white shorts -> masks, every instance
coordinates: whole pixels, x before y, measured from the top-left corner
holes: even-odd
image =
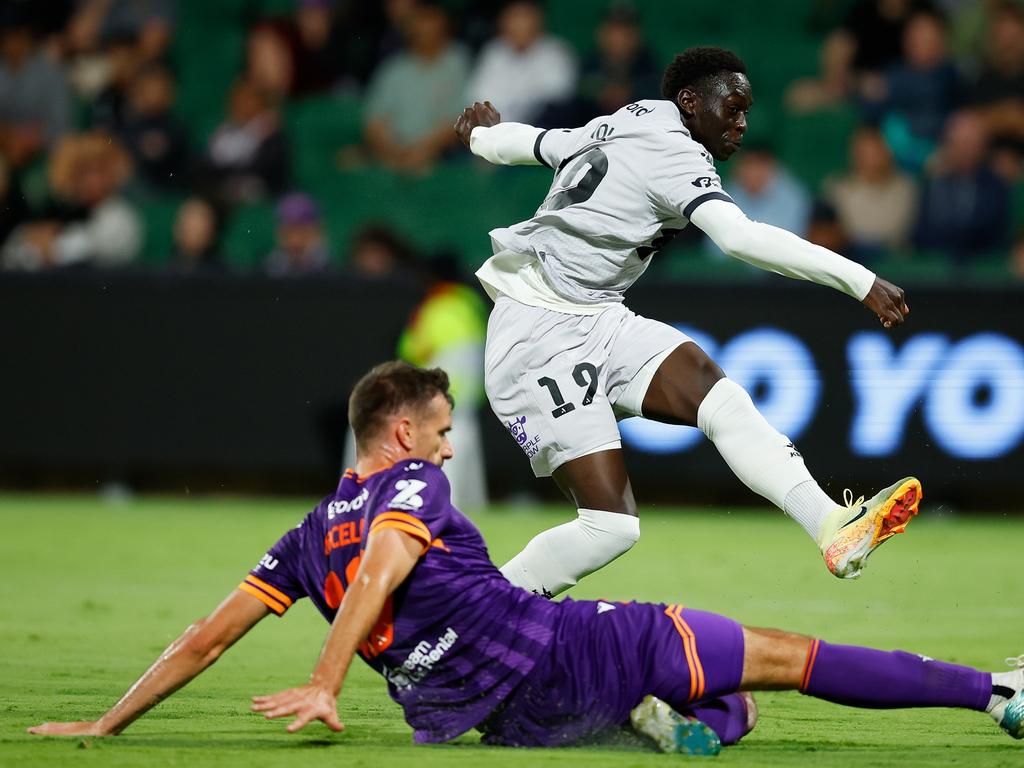
[[[572,315],[522,304],[500,295],[489,317],[485,357],[485,389],[493,411],[529,458],[536,477],[545,477],[569,460],[603,450],[622,447],[616,419],[640,415],[643,399],[658,367],[671,351],[691,338],[669,325],[639,316],[620,304],[593,315]]]

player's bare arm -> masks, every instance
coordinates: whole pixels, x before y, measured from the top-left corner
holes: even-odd
[[[371,534],[367,548],[353,582],[342,600],[309,683],[271,695],[254,697],[252,709],[257,712],[263,712],[268,719],[295,715],[295,720],[286,727],[289,732],[296,732],[315,720],[319,720],[332,730],[341,731],[344,727],[337,714],[337,699],[358,646],[367,636],[378,619],[387,599],[409,575],[423,552],[423,542],[395,529],[382,529]]]
[[[240,590],[235,590],[207,617],[199,620],[186,629],[158,658],[142,676],[107,713],[95,721],[63,722],[48,722],[28,729],[29,733],[40,735],[95,736],[117,735],[142,715],[188,683],[211,665],[229,648],[270,612],[262,602]]]

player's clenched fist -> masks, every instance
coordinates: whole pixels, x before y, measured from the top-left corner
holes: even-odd
[[[457,135],[464,145],[469,146],[472,129],[478,126],[490,127],[501,122],[501,115],[488,100],[482,103],[477,102],[463,110],[457,119],[454,128]]]
[[[905,301],[905,295],[903,289],[877,276],[871,289],[862,301],[868,308],[875,312],[884,327],[889,328],[902,324],[905,320],[910,311]]]

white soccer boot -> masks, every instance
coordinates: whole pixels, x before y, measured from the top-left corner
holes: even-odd
[[[715,756],[721,751],[721,742],[716,732],[698,719],[681,715],[663,701],[653,696],[648,695],[631,711],[630,721],[635,731],[652,739],[662,752],[698,756]]]
[[[993,693],[994,705],[987,711],[1002,729],[1015,739],[1024,739],[1024,655],[1007,658],[1005,663],[1014,668],[1011,672],[993,673]]]

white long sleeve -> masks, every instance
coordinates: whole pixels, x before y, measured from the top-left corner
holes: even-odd
[[[537,138],[544,130],[526,124],[511,122],[503,122],[491,127],[477,126],[471,131],[470,148],[473,153],[494,164],[503,165],[542,165],[535,152]]]
[[[836,289],[858,300],[862,300],[870,290],[875,280],[875,274],[861,265],[847,259],[825,248],[812,244],[781,228],[750,220],[737,205],[723,200],[707,200],[692,211],[690,220],[707,235],[726,254],[761,268],[792,278],[807,280]]]

